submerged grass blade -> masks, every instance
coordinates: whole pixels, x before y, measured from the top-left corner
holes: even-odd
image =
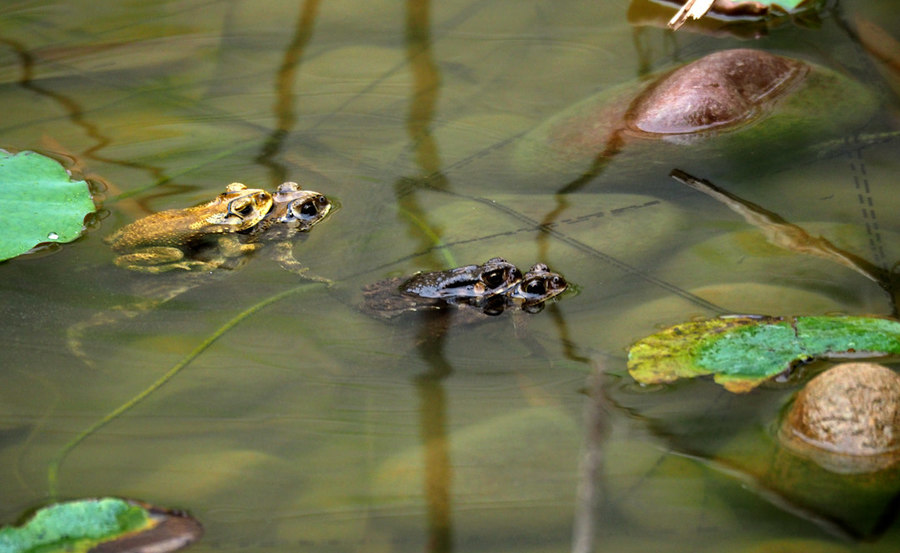
[[[244,320],[267,306],[293,294],[304,292],[311,289],[316,284],[308,283],[284,291],[264,299],[246,309],[228,321],[202,342],[196,348],[153,383],[138,394],[112,411],[83,431],[62,447],[49,463],[47,472],[49,492],[52,498],[57,496],[59,471],[62,463],[68,454],[80,443],[106,425],[142,401],[168,382],[206,350],[217,340]]]
[[[433,247],[440,251],[448,267],[458,267],[457,262],[451,251],[444,245],[441,239],[431,228],[428,224],[415,214],[408,210],[400,208],[401,214],[408,218],[413,224],[421,230],[432,243]]]

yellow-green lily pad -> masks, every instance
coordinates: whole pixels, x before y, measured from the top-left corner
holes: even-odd
[[[115,553],[146,551],[165,553],[177,550],[195,541],[202,533],[202,527],[193,519],[182,513],[169,511],[133,501],[116,498],[92,498],[54,504],[38,510],[21,526],[0,528],[0,553],[84,553],[96,551]]]
[[[854,316],[784,317],[756,316],[728,316],[679,324],[640,340],[631,346],[628,356],[628,371],[634,379],[644,384],[671,382],[677,379],[713,374],[716,381],[732,392],[746,392],[797,364],[819,358],[872,357],[900,354],[900,322],[888,318]]]
[[[84,229],[84,216],[96,210],[86,181],[71,179],[66,169],[53,159],[31,151],[24,151],[14,154],[0,149],[0,203],[5,207],[0,214],[0,225],[3,229],[0,239],[0,261],[26,253],[38,244],[71,242],[80,236]]]

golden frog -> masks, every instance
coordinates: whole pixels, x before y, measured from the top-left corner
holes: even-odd
[[[318,192],[301,190],[297,183],[287,182],[279,186],[274,195],[236,183],[229,185],[225,192],[211,202],[192,208],[162,212],[137,221],[117,232],[108,239],[116,250],[125,252],[116,259],[117,265],[146,273],[161,273],[178,268],[187,270],[165,275],[141,277],[134,282],[135,295],[142,298],[130,304],[117,306],[70,327],[68,331],[68,344],[71,351],[88,364],[93,365],[82,344],[82,337],[90,328],[134,317],[140,313],[155,308],[192,289],[229,274],[231,269],[238,269],[259,250],[280,262],[282,267],[309,280],[331,283],[329,279],[305,274],[307,270],[293,256],[291,239],[307,231],[327,216],[332,209],[332,202]],[[217,219],[212,215],[191,230],[189,223],[197,220],[200,213],[211,210],[214,205],[224,206],[220,211],[223,215]],[[214,272],[202,272],[194,269],[207,269]],[[221,228],[213,225],[220,220]]]
[[[236,257],[254,250],[255,246],[243,245],[233,234],[248,229],[261,222],[270,211],[274,202],[272,196],[264,190],[248,188],[240,183],[231,183],[224,191],[211,201],[193,207],[163,211],[140,219],[124,227],[106,239],[114,251],[120,254],[115,260],[116,265],[132,270],[150,273],[159,273],[175,269],[194,270],[207,270],[216,268],[222,264],[222,258]],[[194,254],[210,245],[215,245],[218,255],[208,258],[197,258]]]

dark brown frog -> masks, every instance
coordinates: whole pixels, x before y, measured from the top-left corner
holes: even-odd
[[[471,317],[473,321],[500,314],[507,308],[537,313],[542,308],[543,302],[563,292],[568,285],[561,275],[549,271],[545,264],[537,264],[523,277],[517,268],[502,258],[494,258],[481,265],[471,265],[450,270],[416,274],[406,279],[397,277],[377,282],[363,288],[364,299],[361,309],[367,314],[384,319],[391,319],[409,312],[447,311],[454,310],[455,318],[464,322]]]
[[[567,290],[568,284],[562,275],[550,271],[546,264],[540,263],[534,265],[515,286],[510,289],[505,295],[507,305],[531,313],[535,313],[541,311],[548,300]]]
[[[374,283],[363,288],[364,301],[360,308],[365,312],[379,318],[390,319],[407,312],[421,312],[445,309],[454,306],[482,307],[493,297],[504,294],[519,282],[522,277],[521,272],[513,265],[502,258],[496,257],[481,265],[470,265],[443,271],[419,273],[407,278],[396,277]]]

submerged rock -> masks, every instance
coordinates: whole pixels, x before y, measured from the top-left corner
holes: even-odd
[[[797,81],[805,76],[810,67],[801,62],[755,50],[738,49],[715,53],[675,70],[649,87],[630,105],[625,117],[625,126],[633,132],[655,134],[661,137],[686,134],[693,135],[721,127],[734,127],[758,117],[766,102],[786,94]]]
[[[521,140],[515,154],[515,164],[527,173],[568,172],[589,173],[607,165],[615,155],[637,153],[641,166],[648,166],[648,158],[668,171],[673,167],[666,161],[684,162],[685,158],[702,159],[722,153],[734,160],[750,156],[758,164],[781,150],[795,151],[809,141],[823,141],[867,120],[872,115],[877,104],[875,97],[860,84],[823,67],[757,50],[735,49],[714,53],[658,76],[649,83],[630,83],[600,93],[583,101],[542,123]],[[712,150],[697,148],[708,143]]]
[[[782,425],[781,438],[786,446],[834,472],[847,473],[871,472],[889,467],[900,460],[900,375],[881,365],[870,363],[843,363],[813,378],[799,393]]]

